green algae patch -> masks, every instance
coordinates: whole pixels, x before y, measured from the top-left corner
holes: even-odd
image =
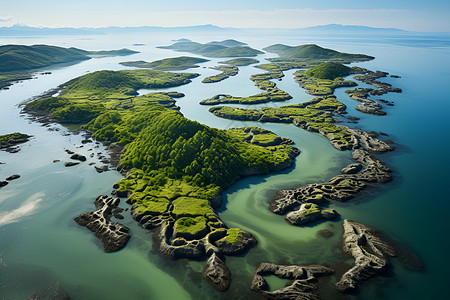
[[[122,62],[119,64],[126,66],[141,68],[148,68],[158,70],[168,71],[183,70],[191,68],[197,68],[199,67],[198,63],[202,63],[210,60],[194,57],[181,56],[183,57],[168,58],[151,62],[141,61],[134,61]]]

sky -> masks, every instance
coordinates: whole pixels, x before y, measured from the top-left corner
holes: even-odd
[[[0,0],[0,27],[19,24],[40,27],[59,27],[158,26],[172,27],[211,24],[223,27],[250,28],[301,28],[329,24],[360,25],[383,28],[396,28],[414,31],[450,32],[450,0],[379,0],[375,1],[355,0],[306,0],[223,0],[195,1],[169,0],[165,1],[139,0]]]

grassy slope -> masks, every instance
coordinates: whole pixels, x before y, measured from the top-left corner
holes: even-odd
[[[38,100],[27,105],[28,110],[48,111],[53,117],[63,122],[69,120],[84,124],[85,129],[91,131],[95,139],[112,141],[126,146],[121,158],[121,166],[129,171],[127,177],[117,183],[119,193],[132,193],[128,200],[132,205],[132,215],[139,222],[151,218],[163,219],[173,226],[178,219],[202,217],[200,223],[183,219],[183,224],[205,224],[210,232],[226,227],[213,211],[210,202],[217,197],[222,189],[229,186],[243,174],[267,172],[281,166],[291,159],[292,147],[287,145],[263,147],[242,141],[242,133],[238,130],[218,130],[184,118],[180,112],[160,105],[173,101],[168,94],[152,93],[141,96],[132,96],[137,88],[182,85],[198,74],[180,74],[149,70],[133,70],[131,71],[101,71],[79,77],[68,82],[63,94],[56,98],[49,98]]]
[[[226,64],[234,66],[247,66],[251,64],[259,63],[259,60],[251,58],[234,58],[236,59],[231,59],[226,61],[222,61],[218,63],[225,64]]]

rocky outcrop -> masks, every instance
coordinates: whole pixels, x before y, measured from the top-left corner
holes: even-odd
[[[358,149],[353,151],[353,159],[358,162],[363,166],[362,170],[354,174],[337,175],[326,182],[309,184],[295,189],[278,191],[274,197],[270,202],[269,209],[273,212],[279,214],[284,214],[294,209],[295,207],[304,203],[312,203],[319,204],[329,200],[338,201],[346,201],[355,197],[359,192],[369,187],[372,182],[385,183],[393,179],[390,174],[392,171],[379,160],[371,155],[365,150]],[[351,169],[350,165],[343,169]]]
[[[315,221],[321,219],[332,219],[337,217],[338,213],[334,210],[325,210],[321,208],[316,204],[312,203],[305,203],[301,205],[299,210],[288,213],[285,217],[286,221],[293,225],[304,225]]]
[[[386,115],[386,112],[381,109],[383,109],[382,105],[379,104],[372,100],[367,100],[362,103],[358,105],[355,109],[361,112],[376,115]]]
[[[228,268],[224,262],[215,254],[217,253],[213,253],[207,261],[203,273],[203,279],[216,289],[222,292],[228,290],[231,280],[231,274]]]
[[[78,154],[74,153],[76,154],[71,155],[71,157],[70,158],[74,160],[78,160],[82,162],[86,161],[86,157],[84,155]]]
[[[4,186],[8,185],[9,182],[7,181],[0,181],[0,187],[4,187]]]
[[[79,162],[68,162],[64,163],[65,168],[66,167],[69,167],[74,166],[79,164]]]
[[[84,213],[74,219],[79,225],[88,228],[102,242],[105,252],[113,252],[122,249],[126,244],[130,238],[129,228],[124,225],[117,222],[112,222],[110,218],[114,215],[118,215],[123,209],[118,206],[121,199],[114,197],[109,197],[106,195],[100,195],[94,202],[96,210],[88,213]]]
[[[251,284],[250,289],[270,299],[294,299],[298,300],[307,299],[319,299],[317,292],[317,282],[319,277],[326,276],[333,273],[332,269],[319,265],[308,265],[304,266],[292,265],[278,265],[271,263],[261,263],[256,270]],[[286,287],[270,292],[268,284],[263,276],[267,276],[268,275],[273,275],[280,278],[292,280]]]
[[[350,164],[345,167],[341,170],[342,173],[347,174],[355,174],[362,170],[363,169],[363,165],[360,163],[353,163],[355,164]]]
[[[14,180],[20,178],[20,175],[16,174],[15,174],[13,175],[12,175],[6,178],[7,182],[8,181]]]
[[[231,240],[225,237],[216,241],[216,245],[219,250],[225,255],[232,256],[242,254],[248,251],[252,247],[256,246],[257,242],[256,238],[249,232],[239,231],[239,232],[232,242]]]
[[[343,224],[344,228],[343,243],[343,251],[353,256],[355,260],[354,266],[344,274],[336,284],[336,288],[342,292],[348,292],[354,290],[359,282],[364,281],[381,273],[385,270],[389,263],[389,256],[396,256],[396,252],[394,248],[380,237],[380,233],[372,227],[346,219]]]
[[[353,149],[363,149],[369,152],[374,153],[382,153],[392,151],[396,148],[392,146],[383,141],[378,139],[371,134],[371,132],[367,132],[359,129],[350,128],[346,126],[342,126],[353,136]]]

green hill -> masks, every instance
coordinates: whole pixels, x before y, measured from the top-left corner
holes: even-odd
[[[129,66],[141,68],[149,68],[159,70],[169,71],[178,70],[182,70],[191,68],[195,68],[199,67],[196,63],[202,63],[210,60],[199,58],[182,56],[182,57],[169,58],[155,61],[151,62],[139,61],[121,62],[121,64],[125,66]]]
[[[321,79],[327,79],[332,80],[338,77],[342,77],[347,76],[353,73],[352,68],[346,66],[340,63],[332,62],[326,62],[311,68],[304,72],[306,77],[313,77]]]
[[[246,44],[233,40],[227,40],[220,42],[216,42],[216,41],[205,44],[189,41],[185,41],[177,42],[169,46],[160,46],[156,48],[165,49],[171,49],[176,51],[193,53],[202,55],[208,57],[250,57],[258,55],[264,53],[260,51],[247,46],[242,46]]]
[[[339,52],[331,49],[323,48],[317,45],[313,44],[309,44],[298,46],[293,47],[280,44],[269,46],[263,49],[264,51],[275,53],[279,55],[279,58],[269,59],[272,61],[310,61],[314,60],[323,61],[335,61],[344,62],[365,61],[374,59],[374,57],[361,54],[352,54]]]
[[[236,59],[231,59],[226,61],[222,61],[218,63],[225,64],[226,64],[234,66],[246,66],[252,64],[259,63],[259,60],[251,58],[234,58]]]
[[[92,52],[74,48],[67,48],[45,45],[35,45],[31,46],[17,45],[4,45],[0,47],[0,72],[8,72],[30,70],[47,67],[54,64],[78,61],[90,59],[90,55],[126,55],[136,53],[135,51],[126,49],[106,51]]]

